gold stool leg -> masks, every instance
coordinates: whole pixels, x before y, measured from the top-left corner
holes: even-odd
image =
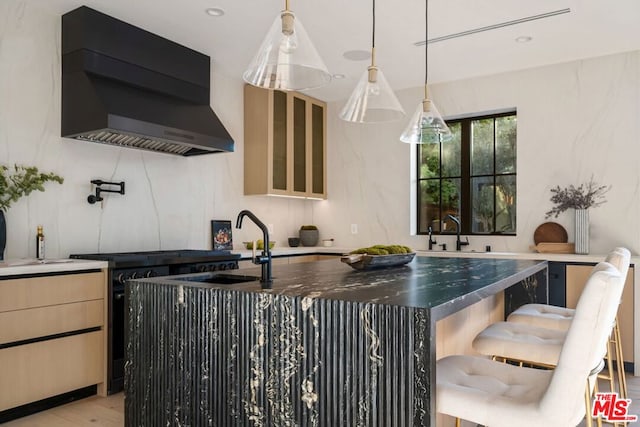
[[[625,399],[628,398],[627,389],[626,379],[626,375],[624,369],[624,358],[622,348],[621,338],[618,319],[616,317],[613,334],[615,339],[616,359],[619,383],[620,396]]]
[[[610,392],[616,392],[615,383],[615,378],[613,364],[613,354],[611,346],[611,341],[607,340],[606,350],[607,352],[606,357],[607,361],[607,365],[608,377],[603,377],[609,381],[610,388]],[[596,381],[596,388],[597,386],[597,379]]]
[[[626,399],[628,395],[627,394],[626,374],[624,368],[624,355],[623,357],[621,338],[618,320],[616,316],[616,321],[614,325],[614,329],[612,333],[613,338],[615,342],[616,361],[618,378],[618,383],[619,394],[621,398]],[[622,426],[626,426],[628,422],[622,422]]]
[[[594,394],[597,394],[598,392],[598,379],[596,375],[594,389]],[[597,425],[598,427],[602,427],[602,419],[599,415],[596,420],[597,421]],[[591,413],[591,404],[590,406],[589,413]]]
[[[461,426],[461,422],[460,418],[456,418],[455,427],[459,427]]]
[[[585,398],[586,426],[589,427],[593,427],[593,422],[591,416],[591,394],[590,389],[589,380],[587,379],[585,391]]]

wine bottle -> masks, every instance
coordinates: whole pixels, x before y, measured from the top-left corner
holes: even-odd
[[[45,237],[43,231],[43,226],[39,225],[37,228],[36,245],[36,257],[41,260],[45,258]]]

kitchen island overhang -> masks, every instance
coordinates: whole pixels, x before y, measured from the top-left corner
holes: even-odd
[[[179,423],[195,425],[435,425],[435,322],[530,277],[547,282],[547,262],[517,260],[437,259],[420,257],[406,267],[361,272],[355,271],[335,260],[275,267],[273,289],[262,292],[258,282],[228,286],[203,284],[194,280],[211,274],[183,276],[177,280],[158,278],[131,281],[127,288],[128,335],[125,380],[126,401],[125,416],[128,425]]]

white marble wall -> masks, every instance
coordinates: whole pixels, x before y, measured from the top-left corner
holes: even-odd
[[[62,257],[75,253],[211,247],[210,219],[235,219],[240,209],[250,209],[266,223],[273,224],[273,239],[286,246],[286,238],[297,233],[299,226],[313,221],[313,202],[305,200],[243,196],[243,83],[239,77],[230,78],[212,70],[212,106],[236,141],[236,152],[186,158],[60,138],[60,18],[45,8],[43,2],[4,0],[0,4],[0,163],[34,165],[45,171],[53,171],[65,177],[64,185],[48,184],[45,193],[36,192],[13,205],[7,212],[8,234],[6,258],[35,257],[35,234],[38,223],[44,225],[48,257]],[[125,196],[106,194],[104,205],[89,205],[86,200],[92,189],[89,181],[96,178],[126,182]],[[237,247],[241,241],[261,238],[260,230],[246,220],[243,229],[233,231]]]
[[[241,209],[251,209],[266,222],[274,225],[273,238],[281,245],[305,223],[318,224],[322,238],[336,238],[335,245],[344,247],[396,242],[426,249],[426,237],[411,235],[411,147],[397,140],[406,122],[363,126],[341,122],[336,116],[342,103],[330,103],[328,114],[328,200],[322,201],[243,196],[243,151],[242,82],[239,76],[225,76],[213,69],[212,106],[236,141],[235,153],[186,158],[106,146],[60,138],[60,19],[39,1],[4,0],[0,2],[0,164],[30,164],[65,176],[64,185],[49,184],[46,191],[18,201],[7,213],[8,247],[5,256],[11,258],[35,256],[35,226],[44,224],[48,257],[63,257],[71,253],[211,247],[210,219],[233,219]],[[545,221],[544,214],[551,206],[549,188],[585,182],[593,175],[596,182],[613,185],[606,204],[591,211],[591,252],[604,252],[614,245],[624,245],[640,253],[640,213],[638,160],[640,152],[640,51],[433,86],[432,94],[443,115],[459,115],[512,107],[518,108],[518,228],[516,237],[471,238],[471,249],[482,250],[487,243],[495,250],[527,251],[536,225]],[[127,182],[127,195],[107,195],[103,208],[85,202],[91,190],[89,180],[97,178]],[[397,94],[410,115],[422,97],[422,86]],[[248,223],[233,236],[236,243],[260,237],[259,230]],[[567,212],[556,220],[566,226],[573,241],[573,218]],[[350,234],[350,224],[358,224],[359,234]],[[438,241],[452,245],[453,239],[439,237]]]
[[[591,253],[603,253],[616,245],[625,245],[635,253],[640,252],[640,173],[638,169],[640,156],[640,51],[432,86],[432,95],[443,116],[453,116],[516,107],[518,114],[518,172],[517,237],[471,237],[471,250],[484,250],[485,245],[491,245],[494,251],[528,251],[533,242],[533,232],[545,219],[544,213],[552,207],[549,190],[556,185],[564,186],[586,182],[593,175],[595,181],[612,186],[607,203],[591,211]],[[335,116],[343,104],[334,102],[329,108],[329,200],[317,206],[316,221],[322,229],[331,229],[339,244],[346,246],[384,242],[399,242],[424,250],[427,245],[425,236],[410,236],[410,173],[414,165],[410,159],[413,148],[397,140],[406,122],[362,126],[343,122]],[[408,114],[412,113],[421,99],[423,87],[397,93]],[[572,210],[554,220],[565,226],[572,242],[574,233]],[[349,223],[359,223],[359,235],[350,234]],[[447,242],[451,248],[455,239],[438,237],[438,243]]]

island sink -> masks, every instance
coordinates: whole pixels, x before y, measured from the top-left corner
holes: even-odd
[[[204,278],[203,282],[214,284],[222,284],[229,285],[249,282],[256,281],[260,280],[260,277],[244,275],[220,274],[216,274],[209,278]]]
[[[206,283],[218,285],[232,285],[256,281],[260,281],[260,277],[256,276],[222,273],[212,273],[208,274],[202,274],[174,277],[168,279],[168,280],[196,282]]]

